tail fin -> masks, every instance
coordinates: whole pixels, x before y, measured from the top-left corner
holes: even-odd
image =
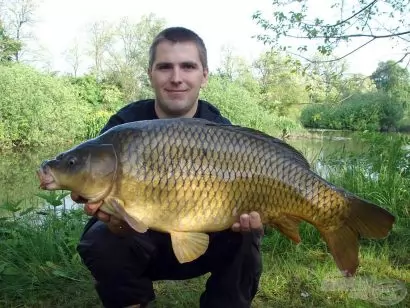
[[[343,226],[336,230],[330,231],[321,231],[322,236],[326,242],[335,261],[339,269],[347,276],[353,276],[355,273],[359,264],[358,256],[359,250],[358,238],[374,238],[378,239],[386,237],[389,233],[396,218],[383,208],[354,196],[349,196],[350,206],[351,211]]]

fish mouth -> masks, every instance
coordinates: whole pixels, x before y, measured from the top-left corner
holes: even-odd
[[[46,166],[45,167],[41,167],[38,171],[37,169],[37,175],[40,182],[39,188],[45,190],[52,190],[59,189],[59,186],[50,168],[51,167]]]

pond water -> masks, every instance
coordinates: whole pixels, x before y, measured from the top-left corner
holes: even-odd
[[[1,157],[0,164],[0,207],[7,202],[15,202],[22,199],[21,207],[34,206],[44,203],[41,199],[35,196],[35,194],[41,192],[36,174],[37,169],[43,159],[48,159],[65,150],[69,149],[72,145],[67,145],[51,148],[49,147],[37,148],[20,152],[0,153]],[[344,151],[349,152],[360,152],[366,150],[366,145],[361,142],[353,133],[341,131],[311,131],[304,137],[292,137],[286,141],[294,146],[303,153],[309,162],[314,162],[313,168],[322,175],[326,175],[326,167],[321,162],[322,158],[329,156],[336,152]],[[71,205],[71,199],[67,196],[65,201]]]

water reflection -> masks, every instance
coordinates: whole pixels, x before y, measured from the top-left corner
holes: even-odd
[[[6,202],[17,202],[21,200],[23,207],[36,206],[42,203],[41,199],[35,196],[36,193],[40,192],[36,171],[43,160],[48,159],[52,157],[60,152],[70,148],[70,145],[65,145],[54,148],[46,147],[35,148],[30,150],[6,152],[1,153],[0,168],[0,205]]]

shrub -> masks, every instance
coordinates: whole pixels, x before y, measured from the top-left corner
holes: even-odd
[[[402,105],[393,98],[384,92],[378,91],[379,92],[359,93],[355,94],[345,101],[337,105],[312,105],[303,109],[301,115],[301,122],[305,127],[329,129],[343,129],[359,131],[366,131],[364,130],[376,131],[385,128],[396,127],[403,116],[404,112]]]
[[[89,111],[86,105],[78,96],[74,87],[62,79],[38,72],[22,64],[0,65],[0,124],[0,147],[47,145],[71,140],[84,134],[85,128],[85,116]]]
[[[280,117],[275,114],[268,111],[258,104],[258,93],[252,93],[238,83],[221,77],[213,76],[209,80],[208,86],[202,91],[202,98],[205,99],[214,104],[220,109],[221,113],[229,119],[233,124],[237,124],[271,133],[275,133],[279,130],[281,131],[284,129],[290,130],[301,127],[298,123],[284,117]]]

